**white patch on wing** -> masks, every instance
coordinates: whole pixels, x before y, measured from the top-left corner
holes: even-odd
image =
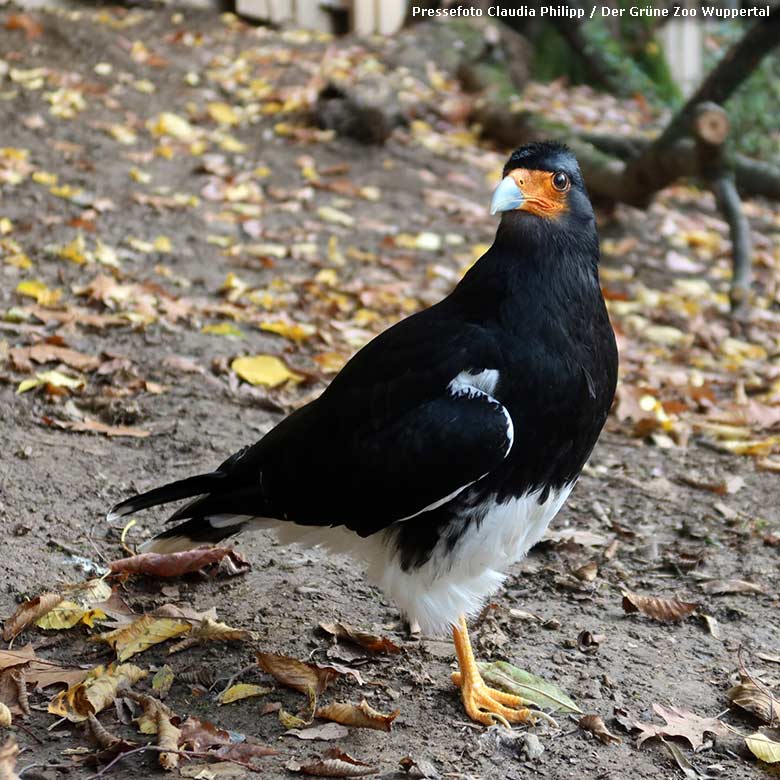
[[[481,398],[488,401],[504,414],[506,422],[506,433],[508,444],[504,457],[508,456],[512,448],[514,439],[514,426],[511,416],[505,406],[492,395],[500,378],[498,370],[494,369],[485,369],[475,374],[465,371],[460,372],[448,385],[448,389],[453,396],[465,396],[473,398]]]

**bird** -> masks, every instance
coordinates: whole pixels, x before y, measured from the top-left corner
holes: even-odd
[[[534,722],[534,715],[522,698],[487,687],[480,674],[469,638],[467,619],[479,614],[487,598],[500,589],[509,568],[537,543],[570,494],[603,429],[615,394],[618,366],[617,346],[599,282],[599,243],[594,213],[576,157],[566,146],[551,141],[521,145],[510,155],[491,201],[490,213],[500,215],[494,242],[443,300],[394,324],[357,351],[317,398],[288,415],[258,441],[234,453],[215,470],[167,484],[118,503],[108,513],[109,521],[179,499],[191,499],[168,518],[174,525],[143,544],[139,551],[164,553],[218,544],[244,530],[273,529],[281,542],[318,546],[335,553],[349,553],[365,565],[367,576],[428,636],[451,631],[460,672],[452,674],[469,718],[486,725]]]

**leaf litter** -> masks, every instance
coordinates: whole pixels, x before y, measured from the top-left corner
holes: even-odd
[[[35,412],[35,423],[63,433],[143,438],[158,430],[154,423],[114,419],[105,406],[92,414],[95,401],[144,399],[162,379],[156,366],[143,361],[135,378],[122,371],[103,375],[116,336],[152,336],[155,328],[179,327],[190,338],[220,340],[227,334],[263,334],[256,350],[237,341],[215,365],[188,355],[168,355],[165,381],[182,390],[201,377],[223,390],[293,408],[310,382],[315,389],[376,332],[446,292],[490,240],[480,184],[500,167],[502,154],[479,147],[464,114],[443,111],[441,94],[458,104],[471,100],[438,67],[423,77],[403,73],[403,89],[415,107],[393,139],[407,155],[420,150],[461,177],[444,183],[421,176],[423,198],[434,212],[458,215],[448,234],[438,219],[428,224],[389,215],[382,204],[390,187],[370,181],[355,163],[328,167],[318,158],[334,134],[307,125],[313,69],[350,83],[372,68],[376,51],[355,40],[345,45],[302,33],[253,31],[227,15],[215,30],[170,29],[165,35],[133,32],[149,14],[101,9],[57,21],[126,36],[128,61],[140,69],[128,81],[106,62],[88,72],[111,92],[94,91],[76,71],[66,74],[27,47],[22,64],[9,61],[8,84],[35,107],[21,119],[30,130],[94,122],[115,156],[141,225],[133,235],[115,236],[107,219],[125,193],[98,194],[90,175],[47,170],[36,151],[9,147],[0,150],[0,181],[22,201],[33,193],[44,200],[36,223],[52,225],[51,254],[41,256],[17,213],[0,223],[2,261],[11,274],[3,323],[19,328],[0,358],[12,388],[25,389],[16,402]],[[605,287],[623,358],[617,409],[608,422],[613,431],[644,446],[692,450],[699,443],[770,470],[780,450],[777,378],[767,357],[776,351],[773,281],[780,260],[772,231],[757,228],[756,283],[767,295],[756,303],[756,320],[730,332],[721,279],[727,271],[724,225],[712,216],[686,213],[678,204],[700,194],[675,186],[646,213],[653,242],[641,236],[603,242]],[[558,84],[528,86],[522,99],[575,126],[643,128],[641,100],[617,106],[609,97]],[[216,279],[205,293],[191,294],[192,282],[170,256],[181,248],[164,215],[175,212],[193,219],[195,246],[242,277],[221,293]],[[178,58],[197,51],[223,51],[240,40],[243,54],[224,59],[221,53],[186,74],[188,104],[151,105],[157,81]],[[266,131],[294,148],[298,181],[285,181],[274,159],[254,159],[246,131],[256,132],[258,118]],[[35,606],[26,606],[12,632],[65,630],[84,605],[66,595],[58,605],[34,620]],[[48,34],[50,16],[9,12],[3,22],[19,48]],[[622,264],[641,256],[678,274],[704,268],[707,276],[658,286]],[[84,676],[88,671],[15,655],[9,670],[24,668],[28,681]],[[698,489],[728,499],[743,495],[725,463],[722,472],[700,480]],[[202,181],[183,180],[163,193],[155,188],[165,178],[160,166],[171,161],[199,167]],[[270,216],[299,214],[304,207],[311,221],[279,232]],[[675,624],[680,607],[644,604],[650,617]],[[71,628],[81,635],[102,619],[86,610]],[[774,215],[764,204],[750,203],[751,216],[770,222]],[[745,582],[737,572],[718,578],[721,583]],[[290,278],[287,261],[301,263],[298,278]],[[360,211],[353,201],[377,204],[375,211]],[[57,148],[64,156],[82,153],[66,145]],[[721,592],[762,596],[748,588]],[[399,165],[388,147],[386,163]],[[598,533],[606,547],[607,524]],[[330,668],[359,678],[358,671]],[[177,571],[168,560],[161,570]]]

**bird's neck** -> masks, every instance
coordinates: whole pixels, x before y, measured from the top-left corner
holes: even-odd
[[[505,217],[500,224],[493,244],[488,252],[472,267],[459,286],[460,298],[466,302],[477,292],[481,307],[504,306],[510,300],[518,306],[534,308],[544,300],[549,302],[551,296],[560,300],[564,307],[576,306],[580,302],[601,298],[598,276],[598,239],[593,223],[585,223],[580,230],[563,229],[535,219]]]

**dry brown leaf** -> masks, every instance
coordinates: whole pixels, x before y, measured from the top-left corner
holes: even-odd
[[[190,631],[192,627],[189,622],[168,618],[159,618],[148,615],[144,615],[130,624],[99,635],[96,639],[107,642],[116,652],[118,660],[122,662],[154,645],[165,641]]]
[[[629,614],[639,612],[660,622],[674,622],[679,621],[691,615],[699,607],[698,603],[684,602],[680,600],[645,596],[630,592],[624,592],[622,603],[624,611]]]
[[[286,736],[294,736],[303,740],[321,740],[325,741],[341,739],[349,735],[349,729],[339,723],[331,722],[317,726],[301,729],[296,728],[290,729],[283,734]]]
[[[143,712],[136,720],[139,731],[143,734],[156,734],[158,731],[158,714],[162,713],[177,726],[181,719],[165,704],[159,699],[153,696],[147,694],[130,691],[125,691],[123,696],[141,705]]]
[[[55,427],[76,432],[89,432],[102,434],[111,437],[120,437],[145,438],[151,435],[151,432],[138,428],[126,426],[119,426],[109,425],[89,417],[85,417],[82,421],[66,421],[47,418],[50,425]]]
[[[332,703],[316,710],[315,717],[336,722],[346,726],[371,729],[389,732],[392,728],[392,723],[400,713],[398,709],[386,715],[373,709],[364,698],[358,706],[350,703]]]
[[[780,700],[771,696],[768,692],[763,690],[748,678],[742,676],[739,684],[732,687],[726,694],[730,701],[745,710],[753,714],[766,724],[774,725],[780,721]]]
[[[19,750],[18,746],[13,737],[9,737],[7,741],[0,747],[0,780],[20,780],[15,770],[16,764],[16,760]]]
[[[34,363],[42,364],[52,362],[63,363],[78,371],[92,371],[100,365],[100,358],[88,355],[66,347],[47,343],[40,343],[27,347],[19,347],[9,351],[10,360],[16,369],[22,371],[31,371]]]
[[[233,741],[229,732],[208,721],[204,721],[190,715],[180,726],[181,737],[180,744],[195,752],[201,752],[215,746],[223,746],[232,745]]]
[[[174,578],[189,573],[199,571],[205,567],[219,562],[234,551],[229,548],[200,548],[181,552],[165,554],[151,553],[145,553],[110,562],[108,566],[113,574],[141,574],[149,576],[168,578]]]
[[[32,646],[28,644],[23,648],[19,650],[8,650],[0,649],[0,671],[13,667],[25,665],[37,657]]]
[[[3,640],[7,642],[11,641],[28,626],[45,615],[65,599],[60,593],[45,593],[23,603],[4,624]]]
[[[590,732],[600,740],[603,744],[616,744],[621,742],[620,738],[610,732],[607,728],[603,720],[599,715],[593,714],[589,714],[581,717],[578,722],[578,726],[582,729]]]
[[[380,654],[393,654],[401,652],[401,648],[387,638],[366,632],[344,623],[338,622],[334,623],[320,623],[318,627],[326,633],[338,639],[348,640],[373,653]]]
[[[253,758],[273,755],[277,755],[278,751],[263,745],[257,744],[247,741],[221,746],[212,754],[224,760],[232,761],[251,762]]]
[[[178,747],[179,740],[181,736],[181,732],[171,721],[171,719],[163,709],[157,709],[157,745],[164,750],[159,755],[159,762],[161,767],[167,771],[171,771],[177,767],[179,762]]]
[[[131,664],[123,664],[109,667],[99,666],[92,670],[83,681],[57,695],[49,704],[48,712],[66,718],[73,723],[86,720],[89,714],[96,714],[112,704],[120,688],[129,687],[147,676],[147,672]]]
[[[195,626],[187,637],[173,645],[169,650],[169,654],[176,653],[200,643],[212,641],[250,641],[256,639],[256,635],[251,631],[231,627],[224,623],[218,622],[209,618],[207,618]]]
[[[331,668],[319,668],[315,666],[283,655],[264,653],[257,653],[257,661],[259,666],[283,685],[303,693],[314,691],[317,696],[324,691],[329,683],[338,674]]]
[[[24,31],[27,41],[33,40],[39,37],[43,34],[43,27],[39,21],[34,17],[27,13],[13,13],[8,15],[5,22],[5,29],[10,31],[17,30]]]
[[[666,726],[637,722],[633,725],[642,732],[637,741],[637,747],[649,738],[658,737],[680,737],[686,739],[695,751],[703,745],[704,736],[707,732],[722,736],[728,733],[726,726],[716,718],[703,718],[688,711],[653,703],[653,710],[666,721]]]
[[[364,776],[377,773],[378,769],[356,759],[339,749],[333,748],[325,753],[323,757],[318,760],[304,764],[293,758],[285,764],[285,768],[294,773],[320,777],[335,778],[351,778]]]

